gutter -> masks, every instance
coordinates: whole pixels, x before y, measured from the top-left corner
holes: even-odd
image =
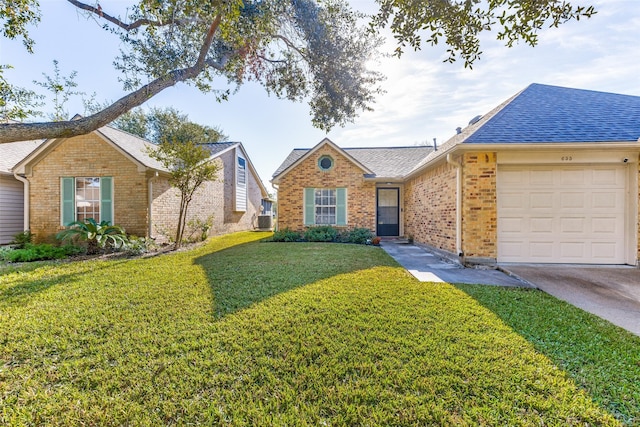
[[[459,257],[463,257],[462,244],[461,226],[462,218],[462,186],[461,167],[461,163],[452,159],[451,153],[446,153],[446,162],[456,168],[456,252]]]
[[[24,209],[23,215],[24,219],[23,226],[23,231],[26,231],[30,229],[30,186],[29,182],[26,178],[21,176],[16,173],[18,172],[13,172],[13,176],[18,180],[22,182],[24,187],[23,197],[24,199],[23,206],[24,204],[23,211]]]

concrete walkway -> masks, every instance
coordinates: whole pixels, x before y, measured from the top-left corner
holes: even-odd
[[[480,284],[504,286],[533,287],[528,283],[494,269],[485,269],[465,268],[461,265],[439,257],[423,248],[406,242],[400,239],[384,239],[381,243],[381,247],[410,273],[419,280],[425,282],[459,283],[466,284]]]

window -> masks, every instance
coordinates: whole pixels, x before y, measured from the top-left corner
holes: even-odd
[[[333,168],[334,163],[333,159],[329,156],[328,155],[324,155],[319,158],[318,163],[319,168],[324,171],[327,171]]]
[[[106,221],[113,224],[113,189],[111,177],[65,177],[61,179],[61,225],[66,226],[75,221],[84,221],[92,217],[97,222]]]
[[[84,221],[90,218],[95,219],[99,224],[100,220],[100,178],[76,178],[75,194],[76,206],[76,221]]]
[[[245,159],[239,155],[237,157],[236,180],[235,203],[235,211],[244,212],[247,208],[247,182],[246,163],[246,159]]]
[[[342,226],[347,225],[347,188],[304,188],[304,225],[308,226],[317,225],[333,225]]]
[[[336,225],[336,189],[315,189],[315,224],[320,225]]]

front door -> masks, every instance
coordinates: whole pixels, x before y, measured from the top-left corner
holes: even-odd
[[[377,236],[399,236],[399,188],[377,188]]]

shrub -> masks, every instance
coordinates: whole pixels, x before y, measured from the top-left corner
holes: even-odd
[[[270,241],[277,242],[293,242],[300,241],[302,237],[300,233],[295,231],[290,230],[289,228],[284,228],[286,229],[279,230],[274,233]]]
[[[121,227],[117,225],[110,225],[108,221],[103,221],[98,224],[92,217],[84,221],[76,221],[70,224],[70,228],[57,233],[56,238],[62,241],[72,240],[71,241],[83,240],[87,242],[87,253],[97,253],[98,248],[104,249],[110,247],[117,249],[121,248],[128,241],[125,230]]]
[[[28,262],[42,260],[62,259],[71,255],[75,255],[83,252],[83,249],[72,245],[56,246],[49,244],[37,244],[26,243],[24,248],[12,250],[3,254],[4,260],[11,262]]]
[[[338,231],[334,228],[330,226],[318,226],[314,227],[309,227],[306,231],[304,235],[305,240],[312,242],[332,242],[336,240],[338,235]]]
[[[353,230],[347,231],[340,233],[338,240],[343,243],[365,244],[369,241],[375,236],[373,232],[367,228],[354,228]]]
[[[32,243],[33,237],[32,232],[31,234],[30,230],[26,230],[17,234],[16,234],[11,242],[11,244],[15,245],[15,248],[24,248],[26,244],[28,244]]]
[[[149,251],[156,243],[151,239],[140,237],[133,236],[129,236],[127,243],[124,244],[121,249],[128,255],[140,255]]]

